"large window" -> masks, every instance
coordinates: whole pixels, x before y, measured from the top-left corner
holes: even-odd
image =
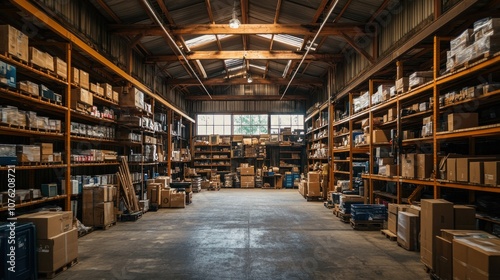
[[[271,120],[270,133],[273,134],[277,134],[281,132],[279,131],[286,127],[290,127],[293,132],[295,129],[299,129],[303,130],[304,128],[304,116],[302,115],[271,115]]]
[[[231,135],[231,115],[197,115],[197,135],[209,135],[213,134],[224,135]]]
[[[268,126],[268,114],[263,114],[261,115],[234,115],[234,134],[239,135],[239,134],[244,135],[254,135],[267,134],[269,133]]]

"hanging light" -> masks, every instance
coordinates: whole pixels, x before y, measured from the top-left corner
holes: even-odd
[[[232,18],[229,22],[229,27],[235,29],[239,28],[239,27],[241,24],[241,22],[237,19],[236,14],[236,2],[235,0],[234,4],[232,16]]]
[[[253,79],[251,75],[251,74],[248,74],[247,78],[247,82],[250,83],[254,82],[253,81]]]

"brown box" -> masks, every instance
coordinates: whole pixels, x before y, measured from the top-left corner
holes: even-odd
[[[41,155],[41,162],[54,162],[54,158],[53,154],[49,154],[51,155]]]
[[[254,188],[255,186],[255,177],[252,175],[242,175],[240,178],[241,183],[241,187],[244,188]]]
[[[404,92],[408,91],[409,83],[409,77],[403,77],[401,78],[396,80],[395,85],[397,93],[398,92]]]
[[[53,148],[53,143],[40,143],[41,151],[41,155],[52,155],[54,153]]]
[[[112,100],[117,103],[119,102],[119,95],[117,91],[112,91]]]
[[[433,167],[433,155],[431,154],[417,154],[417,175],[416,177],[421,179],[430,178],[432,173]]]
[[[54,72],[54,58],[50,55],[51,54],[45,53],[45,68],[53,72]]]
[[[60,234],[68,231],[73,228],[73,215],[71,211],[61,211],[57,212],[45,211],[29,214],[28,214],[17,217],[17,222],[31,222],[35,225],[36,229],[37,239],[49,239]]]
[[[389,203],[388,206],[388,230],[395,234],[397,234],[398,219],[398,212],[401,211],[405,211],[411,206],[409,205],[399,204]]]
[[[157,183],[161,183],[162,184],[162,188],[169,188],[170,178],[171,177],[165,176],[159,176],[155,178],[153,182]]]
[[[400,211],[398,213],[397,240],[398,244],[402,247],[407,250],[412,251],[418,250],[419,226],[419,217],[416,215],[408,212]]]
[[[93,96],[91,92],[86,89],[82,88],[71,89],[71,97],[72,101],[76,101],[79,102],[92,106],[93,104]]]
[[[484,184],[484,163],[481,161],[471,161],[469,164],[469,181],[470,183],[479,184]]]
[[[112,224],[117,221],[116,220],[116,216],[114,210],[114,203],[112,202],[103,202],[99,203],[94,203],[93,216],[93,222],[92,226],[103,227],[105,227]],[[89,225],[85,224],[87,225],[85,226],[91,226]]]
[[[147,197],[150,201],[151,204],[155,204],[160,205],[161,201],[161,194],[162,184],[160,183],[151,183],[147,185]]]
[[[161,208],[170,208],[171,206],[171,196],[172,190],[170,189],[162,189],[161,192],[161,202],[159,206]]]
[[[46,68],[46,53],[39,50],[34,47],[29,47],[29,62],[37,66],[45,69]]]
[[[28,48],[28,44],[29,40],[27,36],[17,29],[12,26],[8,25],[0,25],[0,52],[7,53],[24,61],[28,61],[29,57],[28,52],[29,52]]]
[[[446,280],[453,280],[453,270],[452,266],[453,262],[452,249],[452,241],[447,240],[440,236],[436,236],[436,259],[437,257],[435,272],[439,279]]]
[[[18,162],[40,162],[41,160],[40,156],[41,152],[40,146],[36,145],[18,145],[17,148],[17,158]]]
[[[407,178],[415,178],[417,173],[416,174],[417,168],[417,164],[416,160],[417,158],[416,154],[405,154],[401,155],[401,176]]]
[[[310,197],[317,197],[322,196],[320,185],[320,183],[318,182],[309,182],[308,185],[307,195]]]
[[[385,143],[389,141],[386,133],[384,130],[377,129],[373,129],[371,139],[370,139],[372,143]]]
[[[455,238],[453,241],[453,276],[455,280],[476,279],[480,280],[493,279],[500,279],[500,239],[467,238]]]
[[[320,182],[320,178],[321,174],[320,172],[308,172],[307,176],[308,180],[307,178],[308,183],[314,182],[318,182],[318,183]]]
[[[113,87],[113,90],[117,91],[119,94],[119,102],[120,106],[125,107],[135,107],[141,109],[145,108],[144,107],[144,93],[137,89],[133,87]]]
[[[448,115],[448,131],[453,131],[455,130],[469,128],[478,126],[478,113],[453,113]]]
[[[185,200],[185,192],[172,192],[171,195],[171,202],[170,207],[173,208],[185,208],[186,205]]]
[[[80,70],[78,68],[72,67],[72,69],[71,82],[77,85],[78,87],[80,84]]]
[[[77,227],[66,232],[60,234],[49,239],[41,239],[37,240],[38,272],[46,273],[50,273],[54,272],[70,263],[78,257],[78,232]]]
[[[499,180],[500,168],[500,162],[498,161],[493,161],[489,162],[484,162],[484,184],[486,185],[497,186],[500,184]]]
[[[79,72],[79,83],[80,87],[81,87],[88,90],[90,86],[89,78],[89,74],[86,72],[80,69]]]
[[[421,235],[420,239],[421,245],[421,260],[428,268],[435,269],[437,260],[436,255],[436,235],[440,235],[442,229],[452,229],[454,225],[454,212],[452,203],[442,199],[421,199]]]
[[[447,158],[446,163],[446,175],[447,173],[446,179],[450,181],[456,181],[457,177],[456,174],[457,170],[456,168],[457,162],[457,158]]]
[[[455,205],[453,206],[454,212],[454,229],[459,230],[475,230],[476,228],[476,212],[474,208],[463,205]]]
[[[53,57],[54,72],[65,80],[67,79],[67,63],[63,60],[57,57]]]
[[[240,174],[243,175],[254,175],[255,173],[255,171],[254,166],[249,166],[251,167],[240,167]]]
[[[396,119],[397,117],[397,108],[392,108],[388,109],[387,117],[388,121],[391,121]]]
[[[97,93],[98,91],[97,86],[98,88],[98,84],[94,83],[90,83],[90,87],[89,88],[90,92],[98,94]]]
[[[107,83],[100,83],[102,84],[98,84],[103,88],[104,97],[108,98],[109,99],[113,99],[113,89],[111,85]]]

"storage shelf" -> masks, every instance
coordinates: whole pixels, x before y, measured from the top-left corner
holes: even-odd
[[[105,143],[111,143],[116,144],[119,142],[115,140],[114,140],[99,138],[88,137],[73,135],[71,135],[71,139],[73,140],[80,141],[95,141]]]
[[[402,140],[403,145],[404,144],[420,142],[431,142],[433,141],[433,137],[425,137],[423,138],[415,138]]]
[[[16,89],[0,87],[1,98],[10,100],[15,102],[19,102],[21,101],[30,103],[30,108],[35,111],[38,109],[44,110],[48,110],[52,112],[58,112],[62,114],[67,111],[67,108],[61,105],[56,104],[45,100],[38,96],[32,96],[28,94]]]
[[[32,165],[15,165],[15,170],[25,170],[44,169],[49,169],[62,168],[66,168],[67,166],[67,164],[58,164],[42,163],[44,164]],[[5,166],[0,166],[0,170],[4,171],[10,169],[12,169]]]
[[[67,198],[67,195],[57,195],[59,196],[42,198],[41,199],[24,202],[14,204],[16,209],[26,207],[43,203],[52,201],[61,200]],[[0,207],[0,212],[9,210],[7,206],[3,206],[5,207]]]
[[[498,68],[500,61],[500,53],[495,53],[489,58],[484,58],[474,63],[472,63],[467,67],[461,68],[456,71],[446,75],[441,76],[436,79],[436,84],[440,86],[445,85],[452,82],[465,77],[474,75],[481,71],[491,68],[495,66]]]
[[[9,57],[2,53],[0,53],[0,60],[17,67],[16,70],[21,73],[37,80],[51,83],[55,82],[61,85],[68,85],[68,82],[58,78],[55,74],[50,72],[47,70],[42,71],[32,67],[24,63],[22,63]]]
[[[59,132],[52,132],[37,130],[33,130],[21,128],[13,126],[7,126],[4,124],[0,124],[0,134],[2,134],[6,133],[10,135],[27,136],[37,136],[42,137],[59,138],[63,138],[64,134]]]
[[[100,166],[104,166],[119,165],[120,163],[116,161],[112,161],[108,162],[89,162],[81,163],[77,162],[71,163],[71,167],[85,167]]]
[[[74,117],[76,119],[86,120],[91,121],[97,123],[110,123],[114,124],[118,123],[114,120],[106,118],[100,118],[87,114],[82,113],[72,109],[71,111],[72,117]]]
[[[456,130],[449,132],[438,132],[435,139],[441,140],[445,139],[469,137],[480,137],[492,135],[500,134],[500,124],[493,124],[495,125],[490,125],[471,128]]]
[[[335,135],[333,136],[337,138],[338,138],[346,136],[349,136],[350,134],[350,132],[345,132],[347,133],[343,133]]]
[[[332,172],[335,172],[333,173],[339,174],[343,174],[350,175],[350,172],[348,171],[341,171],[337,170]]]
[[[347,160],[333,160],[334,163],[338,163],[336,162],[341,163],[346,163],[351,161],[349,160],[345,159]]]
[[[427,115],[431,115],[433,112],[433,110],[425,110],[427,111],[422,111],[414,113],[409,115],[403,116],[401,118],[402,121],[404,121],[415,118],[420,117],[420,118]]]
[[[371,111],[373,112],[377,112],[382,110],[386,110],[390,107],[395,105],[396,104],[398,100],[397,96],[395,96],[390,99],[386,101],[383,101],[383,102],[376,105],[372,106]]]
[[[422,85],[421,85],[414,89],[408,91],[399,95],[398,97],[400,102],[404,102],[414,98],[421,98],[422,93],[428,91],[430,91],[430,96],[432,96],[433,84],[433,82],[429,82]]]
[[[485,101],[490,102],[492,98],[496,98],[494,99],[500,98],[500,90],[496,90],[479,96],[479,97],[467,99],[456,102],[446,105],[442,106],[439,108],[441,112],[445,111],[447,109],[455,107],[459,105],[481,101],[484,99],[490,99]]]
[[[383,197],[392,199],[397,200],[397,196],[391,193],[384,192],[380,191],[373,191],[373,193],[374,195]]]
[[[115,107],[115,108],[119,107],[119,103],[115,102],[100,96],[94,93],[93,94],[93,98],[94,102],[101,104],[102,104]]]
[[[489,186],[483,185],[479,185],[465,184],[454,182],[450,182],[439,180],[438,179],[437,186],[440,187],[449,188],[460,189],[464,189],[478,191],[484,191],[489,192],[500,193],[500,187]]]

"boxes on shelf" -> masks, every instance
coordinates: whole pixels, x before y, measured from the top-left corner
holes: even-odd
[[[59,76],[65,80],[67,79],[67,63],[63,60],[57,57],[53,57],[54,72]]]
[[[422,179],[426,179],[431,177],[432,172],[433,168],[433,155],[431,154],[417,154],[416,157],[416,163],[417,167],[416,174],[416,178]]]
[[[18,162],[23,163],[28,163],[32,162],[33,163],[40,162],[40,158],[41,152],[40,146],[34,145],[17,145],[16,149],[17,157]]]
[[[453,114],[448,114],[448,123],[447,121],[448,127],[448,131],[453,131],[455,130],[469,128],[478,126],[478,113],[451,113]]]
[[[75,84],[76,86],[80,86],[80,70],[78,68],[72,67],[72,73],[71,78],[72,78],[71,82]]]
[[[130,87],[113,87],[113,90],[117,91],[119,94],[119,102],[120,106],[127,107],[135,107],[139,109],[143,109],[144,107],[144,93],[137,89],[138,88]]]
[[[100,83],[99,86],[103,88],[103,96],[108,99],[113,99],[113,89],[111,85],[107,83]]]
[[[419,86],[428,82],[432,81],[433,77],[433,71],[419,71],[412,73],[409,77],[409,88],[411,89]]]
[[[28,36],[23,33],[19,30],[9,25],[0,25],[0,52],[9,54],[23,61],[28,61],[29,57],[29,40]]]
[[[0,165],[15,165],[17,164],[16,145],[4,144],[0,144]]]
[[[397,165],[393,164],[387,164],[383,165],[379,165],[378,175],[389,176],[396,176],[397,174]]]
[[[6,85],[10,87],[16,88],[17,82],[16,84],[17,74],[16,67],[7,63],[0,61],[0,83]]]
[[[29,60],[32,64],[44,69],[47,68],[46,65],[46,53],[41,51],[34,47],[29,47]]]
[[[93,94],[86,89],[82,88],[71,89],[71,97],[72,101],[82,102],[83,103],[92,106],[93,104]]]
[[[401,157],[401,176],[407,178],[415,178],[417,173],[417,155],[412,153],[413,154],[402,154]]]
[[[89,74],[86,72],[80,69],[79,72],[79,85],[80,87],[85,89],[88,90],[90,86],[89,78]]]
[[[407,77],[403,77],[401,78],[396,80],[395,85],[396,92],[398,92],[399,93],[408,91],[409,85],[409,78]]]
[[[484,184],[487,185],[496,186],[500,185],[500,161],[488,161],[490,162],[485,162],[483,163],[484,167]]]

